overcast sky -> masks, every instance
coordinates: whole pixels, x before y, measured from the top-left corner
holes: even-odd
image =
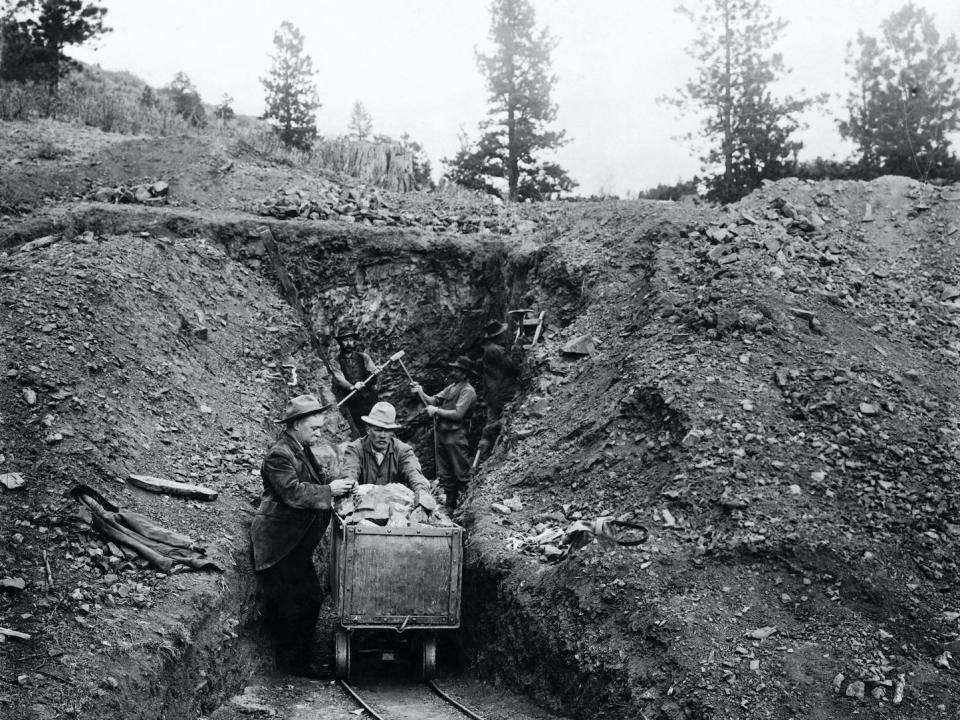
[[[269,72],[273,33],[284,19],[292,22],[304,33],[306,50],[313,58],[320,101],[318,127],[322,135],[344,135],[354,100],[362,100],[373,118],[374,132],[397,136],[406,132],[423,144],[437,169],[441,158],[455,154],[461,129],[475,139],[486,108],[484,82],[476,66],[474,49],[486,47],[490,19],[487,0],[163,0],[98,0],[108,9],[107,22],[114,30],[89,48],[75,49],[74,56],[110,70],[129,70],[156,87],[168,84],[177,71],[186,71],[206,102],[215,103],[226,93],[234,98],[237,112],[254,115],[263,113],[263,88],[258,79]],[[579,194],[610,192],[621,194],[690,178],[700,166],[687,144],[671,139],[691,125],[654,100],[679,88],[695,70],[685,51],[694,34],[690,21],[674,12],[674,0],[534,0],[539,26],[546,26],[559,42],[552,61],[558,80],[553,97],[559,107],[557,125],[573,140],[558,152],[557,159],[580,184]],[[848,87],[844,62],[847,42],[855,39],[858,28],[875,35],[882,20],[905,4],[905,0],[776,0],[770,4],[789,24],[778,46],[791,73],[785,91],[829,92],[836,97],[830,112],[810,115],[801,158],[846,156],[851,148],[841,142],[834,126]],[[942,36],[960,32],[960,3],[955,0],[915,0],[934,14]]]

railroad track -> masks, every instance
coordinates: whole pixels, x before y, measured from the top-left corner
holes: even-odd
[[[450,697],[431,680],[418,685],[393,685],[363,688],[355,687],[342,678],[338,682],[343,690],[375,720],[461,720],[465,717],[475,720],[483,720],[482,716]]]

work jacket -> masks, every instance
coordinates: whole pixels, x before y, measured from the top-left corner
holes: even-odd
[[[331,373],[336,384],[345,391],[350,391],[355,383],[365,380],[376,372],[376,366],[369,354],[365,352],[353,350],[348,352],[341,352],[336,358],[331,361]],[[375,395],[377,377],[374,376],[357,395]]]
[[[315,523],[319,524],[318,538],[326,528],[331,518],[332,497],[329,485],[330,479],[309,450],[288,433],[284,432],[277,442],[271,447],[261,466],[263,489],[260,504],[251,526],[251,535],[255,570],[264,570],[274,565],[291,552]]]
[[[346,444],[342,468],[342,476],[353,480],[358,484],[370,484],[383,485],[391,483],[400,483],[405,484],[415,491],[422,490],[429,492],[430,484],[423,474],[420,463],[412,447],[394,437],[391,438],[384,453],[382,462],[378,463],[368,435]]]
[[[501,345],[491,342],[484,346],[482,361],[484,396],[486,404],[501,407],[513,397],[516,393],[520,372],[520,366],[508,351]]]
[[[456,433],[461,430],[466,431],[466,426],[470,415],[475,405],[477,396],[475,390],[467,379],[447,386],[432,399],[436,405],[440,408],[436,415],[438,430],[442,433]]]

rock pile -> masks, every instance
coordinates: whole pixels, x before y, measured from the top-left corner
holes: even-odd
[[[385,193],[375,188],[362,186],[343,187],[327,182],[312,194],[300,189],[286,189],[263,201],[254,211],[258,214],[280,219],[337,220],[342,222],[361,223],[381,227],[415,227],[439,232],[506,235],[532,232],[538,227],[535,221],[519,218],[497,208],[472,208],[468,211],[456,211],[446,212],[434,206],[424,210],[402,210],[400,201],[394,199],[388,200]]]
[[[168,204],[169,200],[169,184],[164,181],[155,181],[130,186],[122,184],[114,187],[104,186],[91,191],[85,195],[84,199],[108,203],[158,205]]]
[[[407,527],[417,525],[428,525],[440,527],[448,527],[454,525],[439,509],[435,499],[430,495],[422,493],[416,499],[413,491],[405,485],[394,483],[380,486],[368,484],[357,485],[351,494],[335,501],[335,509],[345,524],[375,525],[389,527]]]

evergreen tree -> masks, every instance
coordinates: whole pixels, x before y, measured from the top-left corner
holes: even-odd
[[[206,113],[200,96],[189,77],[182,71],[177,73],[167,89],[167,93],[173,104],[175,112],[196,127],[202,127],[206,125]]]
[[[56,98],[60,79],[73,70],[79,68],[80,64],[65,54],[65,47],[80,44],[111,30],[103,24],[107,9],[83,0],[14,0],[2,21],[2,36],[3,50],[0,54],[0,79],[41,82],[47,85],[51,101]]]
[[[348,129],[351,136],[360,141],[366,140],[371,134],[372,130],[372,119],[361,100],[356,100],[353,106],[351,116],[348,125]]]
[[[303,48],[304,36],[290,21],[284,21],[274,36],[275,54],[271,56],[273,62],[269,76],[260,80],[266,91],[266,108],[263,117],[272,122],[274,130],[285,146],[308,150],[317,136],[315,113],[321,106],[318,100],[316,87],[313,78],[315,74],[310,56],[305,53]]]
[[[700,131],[683,136],[685,140],[706,142],[701,155],[710,196],[724,202],[735,200],[760,185],[763,179],[776,179],[788,173],[802,144],[791,137],[800,126],[796,116],[816,101],[807,99],[775,98],[770,87],[786,72],[780,54],[771,51],[787,23],[773,16],[770,7],[762,0],[702,0],[697,14],[681,7],[679,11],[698,24],[698,37],[687,52],[698,63],[698,73],[673,97],[659,100],[673,105],[684,115],[698,112],[702,117]]]
[[[855,142],[859,149],[861,166],[869,174],[894,173],[927,180],[930,176],[952,175],[957,160],[950,154],[947,134],[960,127],[960,98],[957,84],[960,79],[960,51],[953,34],[942,42],[931,15],[911,2],[882,22],[880,38],[857,34],[857,52],[849,45],[848,62],[855,87],[848,97],[848,119],[839,124],[841,135]]]
[[[490,8],[492,20],[489,36],[494,46],[491,55],[477,54],[478,64],[487,81],[489,108],[488,119],[481,124],[482,135],[476,146],[464,141],[456,157],[444,161],[449,167],[448,177],[462,185],[499,195],[500,191],[491,179],[498,178],[506,180],[508,200],[541,199],[556,193],[570,190],[577,185],[558,164],[537,162],[540,151],[555,149],[566,143],[565,132],[546,129],[556,118],[557,108],[550,95],[557,78],[550,73],[550,55],[557,42],[544,29],[536,30],[534,10],[529,0],[493,0]]]
[[[234,99],[229,95],[225,93],[222,98],[220,103],[215,107],[214,114],[216,118],[224,122],[228,121],[235,118],[236,114],[232,106],[234,101]]]
[[[159,100],[153,90],[149,85],[145,85],[139,99],[140,106],[148,110],[156,108],[159,104]]]

